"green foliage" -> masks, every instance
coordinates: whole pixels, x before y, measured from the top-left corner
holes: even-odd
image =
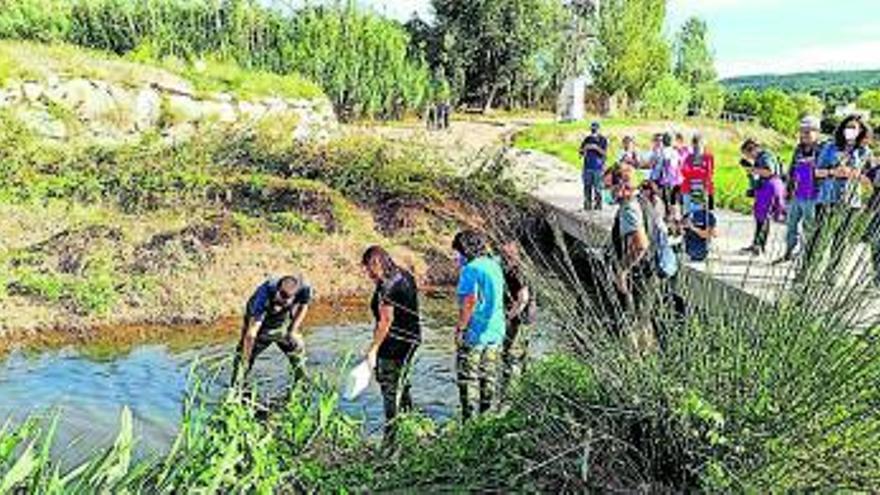
[[[53,0],[1,0],[0,5],[0,38],[12,38],[31,39],[44,42],[54,42],[63,40],[70,28],[70,3]]]
[[[568,18],[560,2],[551,0],[485,0],[470,2],[436,0],[432,2],[435,11],[436,27],[432,42],[443,45],[433,50],[443,52],[443,61],[436,61],[452,83],[455,92],[467,103],[478,104],[485,109],[491,109],[497,100],[502,100],[509,109],[518,103],[533,103],[536,94],[546,95],[558,87],[554,54],[568,41],[561,36],[564,21]]]
[[[274,94],[293,97],[305,97],[317,94],[316,88],[296,74],[301,74],[322,86],[342,118],[372,117],[400,117],[404,112],[420,108],[426,95],[429,77],[425,64],[417,57],[410,56],[408,34],[398,24],[350,4],[303,8],[293,12],[275,5],[243,0],[145,0],[134,2],[114,0],[26,0],[20,7],[0,12],[0,37],[66,42],[124,55],[143,61],[183,60],[187,63],[163,63],[194,80],[202,90],[228,90],[244,96]],[[205,69],[195,70],[194,62],[208,60]]]
[[[783,133],[793,133],[797,128],[799,114],[799,110],[792,98],[783,92],[775,89],[771,89],[762,93],[759,98],[760,102],[760,109],[757,115],[762,124]]]
[[[864,91],[859,97],[857,101],[857,107],[868,110],[874,115],[880,115],[880,89]]]
[[[669,72],[671,57],[669,44],[663,36],[662,30],[666,12],[666,2],[662,0],[611,0],[602,2],[598,30],[598,39],[599,45],[592,71],[598,87],[610,96],[623,92],[633,101],[638,101],[647,89]]]
[[[282,231],[290,232],[298,234],[319,235],[323,233],[323,227],[318,223],[304,218],[295,212],[279,212],[271,215],[269,221],[272,226]]]
[[[760,91],[772,88],[777,88],[789,93],[798,92],[809,93],[822,99],[826,106],[831,107],[841,104],[847,104],[855,100],[863,91],[880,87],[880,70],[863,70],[861,71],[825,71],[784,75],[764,75],[748,76],[726,79],[721,83],[732,91],[737,92],[747,89],[752,89]]]
[[[691,92],[687,85],[671,74],[667,74],[645,93],[642,102],[643,106],[642,110],[645,115],[650,117],[671,119],[686,116],[691,99]]]
[[[759,93],[752,89],[747,89],[743,91],[735,94],[727,100],[728,107],[735,112],[755,116],[761,111],[761,101]]]
[[[691,17],[682,26],[677,36],[675,44],[675,75],[691,88],[695,88],[702,84],[714,82],[717,77],[717,73],[714,67],[714,60],[709,46],[708,35],[708,27],[705,21],[696,17]]]
[[[716,82],[707,82],[697,85],[693,92],[692,96],[691,107],[696,115],[712,118],[718,117],[724,109],[726,98],[725,88]]]
[[[823,114],[824,104],[820,98],[806,93],[795,93],[790,95],[792,102],[797,109],[798,117],[801,118],[809,115],[819,117]]]

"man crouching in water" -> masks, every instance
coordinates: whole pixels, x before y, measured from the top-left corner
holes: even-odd
[[[231,384],[234,385],[242,380],[252,367],[257,356],[274,343],[279,347],[289,360],[293,370],[295,380],[299,381],[305,378],[304,358],[305,354],[304,340],[301,334],[301,325],[307,313],[312,296],[312,288],[299,276],[285,276],[279,279],[269,279],[259,286],[247,302],[241,336],[234,363]],[[243,372],[240,368],[242,362],[248,363]]]

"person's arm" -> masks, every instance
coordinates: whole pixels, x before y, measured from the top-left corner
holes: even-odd
[[[470,294],[462,297],[459,311],[459,315],[455,330],[456,334],[456,342],[460,345],[463,341],[463,333],[468,327],[476,306],[477,300],[477,294]]]
[[[248,316],[245,320],[241,330],[240,344],[241,354],[239,358],[241,363],[248,363],[253,352],[254,345],[262,320],[259,318]],[[238,366],[237,375],[233,380],[233,383],[241,383],[240,377],[247,371],[247,365]]]
[[[601,144],[595,146],[595,150],[599,153],[602,158],[606,158],[607,156],[607,140],[603,139],[600,142]]]
[[[514,319],[523,313],[528,305],[530,298],[529,286],[523,285],[516,295],[516,299],[512,307],[507,315],[507,320],[509,321]]]
[[[367,359],[371,368],[375,368],[379,349],[389,334],[391,326],[393,322],[393,305],[381,303],[379,307],[379,318],[375,325],[373,335],[373,339],[367,354]]]

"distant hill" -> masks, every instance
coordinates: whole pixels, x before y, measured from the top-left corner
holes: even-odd
[[[880,87],[880,69],[876,70],[844,71],[826,71],[778,75],[769,74],[745,76],[725,79],[721,81],[722,85],[731,90],[736,91],[747,89],[763,90],[772,86],[790,92],[824,93],[830,91],[837,92],[842,89],[862,89]]]

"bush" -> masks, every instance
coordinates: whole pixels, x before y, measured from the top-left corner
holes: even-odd
[[[818,97],[805,93],[795,93],[791,95],[791,99],[795,107],[797,108],[798,118],[802,118],[806,116],[812,116],[821,117],[822,114],[825,107],[824,102]]]
[[[762,93],[759,98],[760,102],[760,109],[757,115],[762,124],[773,129],[786,134],[795,132],[798,124],[799,111],[794,101],[786,94],[780,90],[770,89]]]
[[[691,106],[694,114],[711,118],[715,118],[720,115],[725,106],[726,94],[723,86],[715,82],[701,83],[695,89]]]
[[[687,85],[680,81],[671,74],[667,74],[645,93],[642,103],[642,113],[647,117],[671,119],[686,116],[691,98],[691,92]]]

